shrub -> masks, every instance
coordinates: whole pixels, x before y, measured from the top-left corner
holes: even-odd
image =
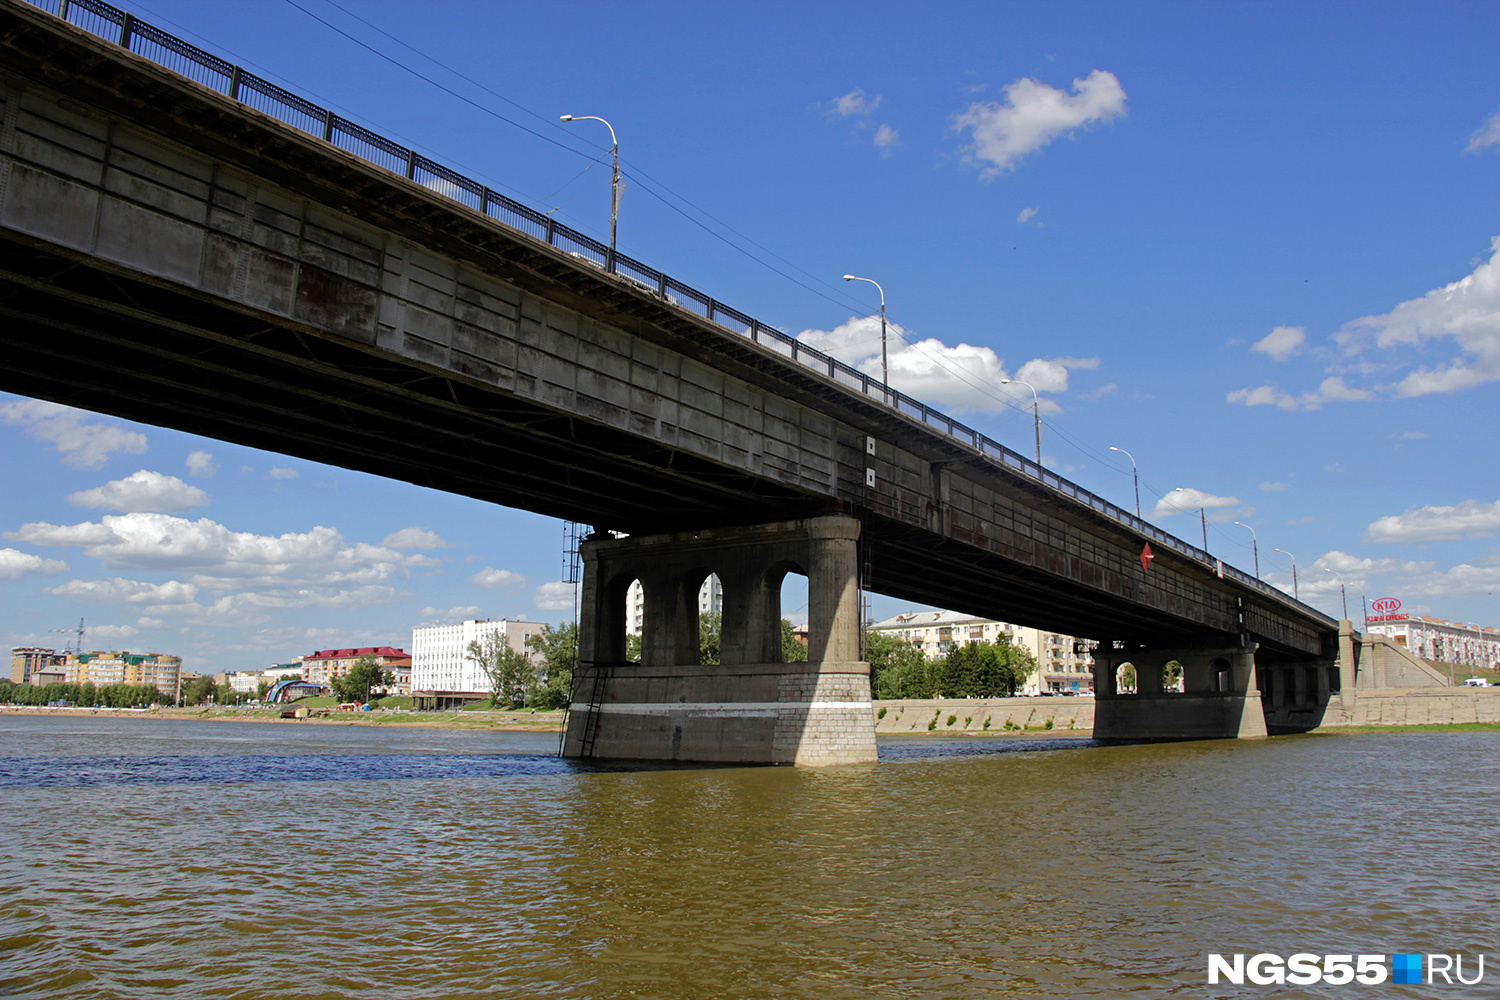
[[[948,717],[946,725],[950,727],[958,720],[956,714]]]
[[[991,717],[987,716],[983,723],[982,729],[987,731],[990,727],[991,723]]]
[[[882,719],[886,716],[887,712],[887,707],[881,707],[877,714],[877,719]]]
[[[964,725],[966,729],[969,727],[972,721],[972,715],[964,718]]]

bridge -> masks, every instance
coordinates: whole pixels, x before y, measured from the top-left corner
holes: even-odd
[[[1340,659],[1340,623],[1083,489],[943,414],[656,270],[97,0],[0,1],[0,388],[598,526],[585,546],[579,685],[566,751],[578,755],[828,763],[875,757],[867,665],[860,661],[859,590],[1096,639],[1097,733],[1106,736],[1254,736],[1352,686],[1352,655]],[[809,576],[810,663],[778,663],[779,583],[787,571]],[[697,664],[693,591],[711,570],[725,582],[722,667]],[[624,587],[639,578],[647,596],[641,662],[624,662]],[[1181,695],[1153,689],[1151,664],[1176,659],[1186,671]],[[1115,666],[1144,665],[1134,695],[1115,690]]]

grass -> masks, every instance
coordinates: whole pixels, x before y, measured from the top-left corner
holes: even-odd
[[[1311,730],[1311,734],[1324,735],[1380,733],[1389,732],[1489,732],[1500,731],[1500,723],[1419,723],[1394,725],[1321,727]]]

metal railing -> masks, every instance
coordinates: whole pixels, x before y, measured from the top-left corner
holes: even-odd
[[[958,421],[822,352],[624,254],[610,255],[608,246],[409,149],[368,130],[99,0],[22,0],[260,112],[324,140],[349,153],[410,180],[498,222],[566,252],[585,262],[788,358],[795,363],[893,409],[977,452],[1089,507],[1177,553],[1202,562],[1217,571],[1217,558],[1108,502]],[[1328,618],[1284,592],[1224,563],[1223,576],[1281,601],[1291,601],[1319,618]]]

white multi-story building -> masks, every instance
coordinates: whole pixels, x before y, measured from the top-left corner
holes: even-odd
[[[627,608],[627,633],[640,635],[643,626],[644,616],[644,599],[642,585],[638,579],[628,587],[626,596]],[[717,575],[710,574],[699,589],[698,608],[699,614],[717,613],[722,614],[723,604],[723,594],[722,585]]]
[[[1426,616],[1409,617],[1396,610],[1387,613],[1372,617],[1366,627],[1367,631],[1384,635],[1416,656],[1429,660],[1494,669],[1500,668],[1500,629],[1456,623]]]
[[[508,641],[510,647],[535,662],[535,653],[526,641],[541,633],[544,627],[542,623],[502,620],[472,620],[457,624],[413,628],[411,659],[411,694],[420,704],[440,707],[489,697],[490,683],[480,664],[468,656],[470,643],[477,641],[482,645],[486,634],[498,633]]]
[[[871,629],[892,634],[905,639],[931,659],[945,656],[950,648],[972,641],[993,642],[1004,636],[1011,645],[1028,650],[1035,658],[1038,667],[1018,694],[1033,695],[1044,693],[1089,693],[1093,691],[1092,658],[1087,652],[1077,650],[1075,637],[947,611],[924,611],[901,614],[873,625]]]

